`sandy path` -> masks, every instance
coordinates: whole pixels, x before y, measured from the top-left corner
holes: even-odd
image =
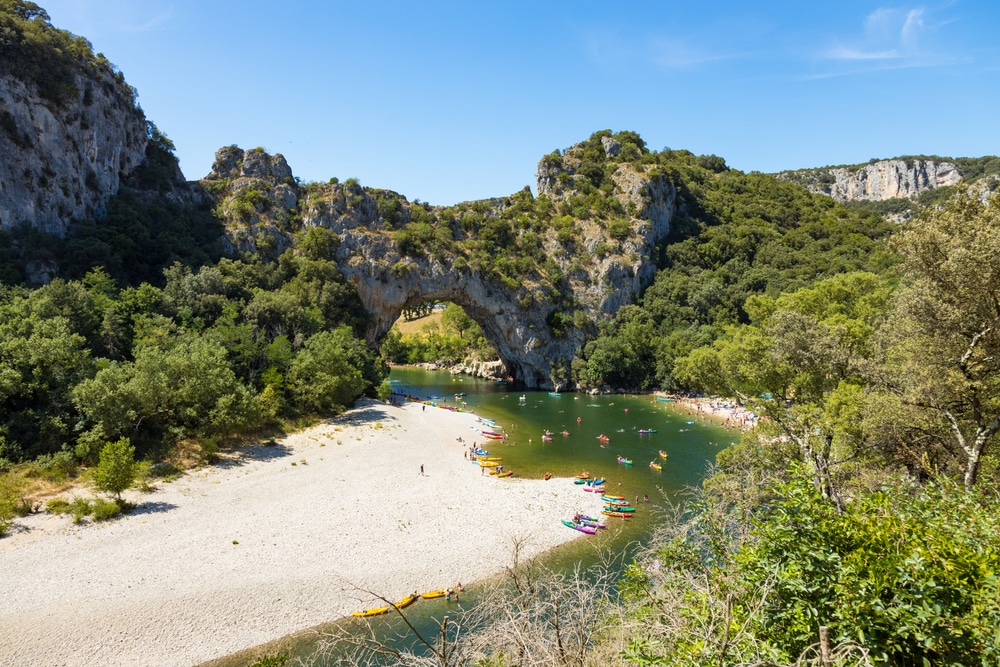
[[[372,606],[373,598],[354,589],[359,585],[392,597],[482,579],[507,565],[513,536],[527,537],[533,554],[580,536],[558,523],[575,510],[596,514],[601,502],[565,480],[525,480],[482,477],[478,468],[464,459],[456,437],[475,438],[474,416],[411,404],[402,408],[369,403],[334,421],[284,439],[277,447],[250,447],[239,462],[195,472],[133,499],[142,507],[127,518],[102,524],[73,526],[67,517],[32,516],[22,522],[29,529],[0,540],[0,665],[191,666]]]

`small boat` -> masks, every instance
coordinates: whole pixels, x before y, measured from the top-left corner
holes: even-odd
[[[658,429],[640,429],[636,431],[639,434],[647,434],[656,433]]]
[[[449,594],[449,589],[436,589],[438,590],[430,591],[425,593],[420,596],[424,599],[432,599],[437,598],[444,597]]]
[[[564,430],[560,433],[564,436],[568,436],[571,434],[566,430]]]
[[[627,504],[627,501],[625,497],[620,495],[614,495],[608,494],[602,496],[602,499],[606,501],[611,502],[619,501],[623,503]]]
[[[480,467],[487,468],[497,467],[501,465],[501,463],[496,461],[480,461],[479,463]]]
[[[663,450],[662,449],[658,451],[659,456],[663,459],[665,459],[668,457],[667,453]]]
[[[604,510],[602,512],[603,515],[624,518],[631,518],[632,514],[630,513],[620,512],[616,511]]]
[[[583,479],[575,479],[574,478],[573,483],[577,485],[584,485],[587,481]]]
[[[598,439],[602,442],[606,443],[610,441],[610,438],[603,434],[602,434],[597,437],[597,439]]]
[[[519,402],[525,402],[526,400],[526,395],[521,395],[519,398]]]
[[[620,456],[618,456],[617,459],[619,463],[626,465],[632,465],[633,461],[630,459]]]
[[[577,475],[576,476],[577,479],[584,480],[589,480],[590,476],[589,471],[583,471],[583,472]]]
[[[663,470],[662,469],[662,465],[654,461],[650,461],[649,466],[650,468],[659,471]]]
[[[513,475],[513,471],[507,470],[508,471],[501,472],[496,475],[499,478],[507,477]]]
[[[672,398],[661,397],[657,396],[655,400],[662,402],[674,402],[674,399]]]
[[[484,435],[488,435],[486,436],[493,435],[502,436],[502,433],[501,433],[491,430],[482,429],[481,432]]]
[[[693,421],[686,421],[685,423],[689,425],[692,425],[696,423]]]
[[[552,474],[553,473],[546,471],[548,472],[544,473],[543,478],[544,480],[548,480],[551,478]]]
[[[544,435],[540,439],[544,442],[549,442],[553,440],[552,436]]]
[[[497,420],[493,419],[487,418],[482,417],[478,417],[478,422],[490,425],[495,425]]]
[[[455,399],[461,398],[466,396],[466,392],[463,392],[454,394]]]
[[[574,517],[576,521],[584,525],[599,529],[605,529],[608,527],[603,523],[594,518],[584,515],[579,515],[579,514]]]
[[[487,435],[483,436],[488,439],[499,440],[503,439],[503,435],[495,434],[491,434]]]
[[[590,492],[603,493],[606,487],[602,485],[603,486],[585,486],[583,491]]]
[[[421,597],[418,593],[414,592],[398,601],[395,606],[400,609],[405,608],[414,602]]]
[[[596,528],[588,526],[568,520],[562,520],[562,523],[566,526],[587,534],[596,534]]]
[[[477,460],[482,461],[503,461],[502,457],[498,457],[494,456],[495,457],[481,457]]]
[[[389,606],[380,607],[372,608],[362,611],[356,611],[352,613],[352,617],[360,617],[365,618],[379,615],[384,614],[388,612],[390,608]]]
[[[609,511],[628,513],[633,513],[637,510],[635,508],[618,505],[609,505],[604,507],[604,510]]]
[[[590,484],[594,486],[596,486],[604,484],[605,480],[604,478],[601,478],[597,479],[593,479],[588,482],[588,484]]]
[[[480,448],[477,448],[474,453],[478,456],[485,455],[489,453],[487,450],[484,450]]]
[[[560,397],[561,395],[561,393],[557,392],[548,392],[548,395],[554,397]]]

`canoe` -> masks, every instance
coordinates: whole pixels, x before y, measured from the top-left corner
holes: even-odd
[[[575,476],[577,479],[584,480],[588,480],[590,479],[590,475],[588,471],[585,471]]]
[[[604,478],[598,478],[600,479],[595,479],[588,481],[588,484],[595,486],[598,486],[604,484],[605,480]]]
[[[554,397],[560,397],[561,395],[561,393],[557,392],[548,392],[548,395]]]
[[[603,486],[585,486],[583,491],[590,492],[603,493],[607,487]]]
[[[503,435],[484,435],[485,438],[497,440],[503,439]]]
[[[569,436],[570,434],[568,431],[564,430],[560,433],[564,436]]]
[[[649,467],[653,469],[658,471],[662,470],[662,465],[659,464],[654,461],[649,462]]]
[[[513,471],[508,470],[497,474],[496,476],[499,478],[511,476],[513,475]]]
[[[602,500],[605,500],[607,502],[618,502],[624,504],[628,504],[626,499],[624,496],[618,495],[604,494],[606,495],[602,495]]]
[[[596,437],[603,442],[609,442],[610,438],[604,435],[600,435]]]
[[[375,616],[387,613],[391,607],[387,606],[383,606],[369,609],[362,611],[356,611],[352,613],[352,617],[361,617],[363,618]]]
[[[607,511],[619,512],[628,513],[633,513],[636,511],[635,508],[618,505],[608,505],[603,508]]]
[[[406,596],[396,603],[396,607],[400,609],[407,607],[421,597],[418,593],[414,592],[414,593]]]
[[[502,457],[479,457],[478,461],[503,461]]]
[[[602,513],[607,516],[611,516],[623,518],[629,518],[633,515],[630,513],[621,512],[615,511],[603,510]]]
[[[649,434],[656,433],[658,429],[640,429],[636,431],[639,434]]]
[[[424,599],[432,599],[437,598],[444,597],[448,594],[448,590],[444,589],[436,589],[438,590],[430,591],[425,593],[420,596]]]
[[[569,520],[562,520],[562,523],[568,527],[572,528],[581,532],[589,534],[596,534],[596,529],[592,527],[579,524]]]
[[[581,524],[587,526],[597,529],[605,529],[608,527],[603,523],[589,517],[577,517],[577,521]]]
[[[668,457],[667,453],[663,450],[662,449],[658,451],[659,456],[663,459],[665,459]]]
[[[576,485],[584,485],[587,481],[583,479],[574,479],[573,482]]]
[[[552,476],[551,472],[546,471],[548,472],[544,473],[543,478],[545,480],[549,480]]]
[[[501,463],[496,461],[480,461],[479,463],[480,467],[487,468],[492,468],[497,467],[501,465]]]
[[[481,433],[486,436],[494,435],[498,436],[502,436],[502,433],[497,432],[492,430],[488,430],[482,429]]]
[[[586,515],[580,514],[576,514],[575,517],[578,520],[597,522],[598,520],[597,518]]]
[[[617,459],[619,463],[626,465],[632,465],[633,461],[631,459],[625,458],[621,456],[618,456]]]
[[[545,442],[551,441],[554,439],[550,436],[545,436],[544,434],[541,438],[542,441]]]

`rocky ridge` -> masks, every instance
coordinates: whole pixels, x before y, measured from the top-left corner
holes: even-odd
[[[953,162],[899,158],[872,162],[866,165],[851,167],[831,167],[778,173],[779,178],[800,183],[813,192],[827,195],[838,201],[880,201],[903,198],[915,198],[925,191],[945,187],[958,185],[964,179]]]
[[[101,216],[109,198],[117,193],[123,180],[143,162],[148,138],[146,119],[134,102],[134,91],[109,71],[75,75],[75,91],[57,103],[42,97],[30,82],[9,74],[0,74],[0,153],[5,157],[0,162],[0,229],[9,229],[21,223],[57,236],[64,236],[72,220],[88,216]]]
[[[654,277],[654,246],[667,235],[676,206],[675,187],[664,177],[651,176],[641,165],[631,162],[608,162],[602,202],[620,217],[609,222],[598,216],[555,215],[570,210],[583,191],[594,193],[593,177],[581,174],[580,145],[567,150],[557,165],[548,155],[537,168],[537,200],[528,189],[507,197],[444,208],[412,203],[395,192],[363,187],[353,180],[298,188],[283,156],[228,147],[218,151],[214,167],[201,185],[217,197],[216,211],[224,218],[233,250],[271,254],[293,245],[297,234],[316,227],[335,233],[338,245],[332,255],[344,275],[356,286],[363,304],[375,317],[367,339],[374,346],[383,338],[408,304],[429,300],[451,301],[463,307],[498,349],[507,374],[531,387],[558,389],[569,386],[571,362],[599,324],[636,298]],[[508,246],[524,247],[538,259],[523,262],[516,280],[497,267],[503,259],[486,238],[495,233],[508,235]],[[614,158],[617,140],[603,143],[607,158]],[[482,247],[494,248],[494,255],[484,256]]]

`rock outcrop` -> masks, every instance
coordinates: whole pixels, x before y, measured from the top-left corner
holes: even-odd
[[[109,198],[117,192],[122,181],[144,161],[147,141],[147,125],[143,113],[134,103],[132,89],[109,71],[75,76],[75,92],[68,94],[58,103],[40,97],[32,83],[8,74],[0,74],[0,183],[0,229],[8,229],[23,223],[45,232],[63,237],[73,219],[101,215]]]
[[[859,167],[846,167],[824,168],[780,173],[779,178],[799,182],[811,191],[829,196],[839,201],[858,201],[862,200],[877,201],[904,198],[913,198],[927,190],[956,185],[962,181],[962,177],[954,163],[917,159],[892,159],[873,162]]]
[[[498,350],[505,370],[501,373],[533,387],[560,389],[570,385],[571,364],[601,323],[635,299],[652,280],[656,269],[651,257],[656,244],[668,234],[676,206],[675,187],[664,177],[649,174],[637,161],[608,162],[606,179],[600,171],[606,206],[617,212],[615,217],[561,215],[555,223],[529,223],[528,213],[539,209],[569,211],[578,204],[581,192],[595,193],[593,173],[587,174],[577,146],[562,155],[542,158],[537,173],[538,202],[527,189],[509,197],[468,203],[444,209],[411,203],[396,193],[363,187],[353,181],[313,185],[300,191],[282,157],[229,147],[219,151],[213,171],[201,184],[217,197],[217,210],[225,216],[231,245],[241,251],[267,251],[292,245],[294,234],[318,227],[334,233],[338,242],[333,256],[344,275],[353,283],[374,321],[367,335],[370,345],[378,345],[407,306],[430,300],[450,301],[461,306]],[[492,264],[502,259],[476,254],[486,231],[509,236],[506,247],[525,248],[524,269],[515,279]],[[600,145],[610,161],[622,147],[615,138]]]

